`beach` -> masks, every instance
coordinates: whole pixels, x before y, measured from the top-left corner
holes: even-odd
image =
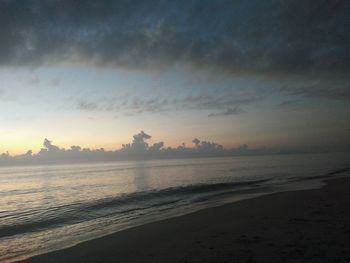
[[[125,263],[262,262],[295,263],[350,262],[350,61],[349,0],[331,1],[274,0],[192,1],[92,0],[0,0],[0,23],[2,30],[0,48],[0,263],[26,262],[47,263],[54,262],[65,263],[116,262]]]
[[[186,215],[151,223],[121,231],[104,237],[81,243],[69,248],[32,257],[22,262],[350,262],[350,251],[348,247],[350,240],[350,178],[339,178],[326,181],[327,185],[319,189],[285,192],[268,195],[199,211]]]

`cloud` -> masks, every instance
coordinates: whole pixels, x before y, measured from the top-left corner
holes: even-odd
[[[55,78],[54,78],[49,81],[49,85],[55,87],[60,86],[61,82],[61,79]]]
[[[43,146],[38,153],[34,153],[30,150],[24,154],[13,156],[6,152],[0,155],[0,165],[15,165],[36,164],[88,162],[97,161],[107,161],[127,160],[150,159],[175,158],[200,157],[223,156],[265,154],[274,152],[265,148],[255,149],[249,149],[247,145],[236,148],[226,149],[220,144],[213,142],[201,140],[197,138],[193,139],[194,147],[187,147],[183,144],[175,148],[165,147],[164,142],[157,142],[151,145],[146,142],[153,137],[142,131],[134,135],[131,143],[123,144],[121,149],[112,151],[107,151],[103,148],[97,149],[84,148],[78,145],[74,145],[67,149],[54,145],[49,139],[44,139]]]
[[[82,101],[80,101],[77,106],[77,107],[79,110],[92,111],[97,109],[98,108],[96,103],[92,102]]]
[[[159,152],[164,146],[164,142],[157,142],[159,143],[154,143],[153,145],[149,147],[149,151],[152,152]]]
[[[140,133],[133,136],[134,140],[133,139],[133,143],[144,143],[144,140],[150,139],[151,137],[151,136],[147,134],[143,131],[140,132]]]
[[[181,63],[188,64],[198,68],[208,67],[230,73],[269,73],[280,74],[293,72],[298,73],[327,71],[332,72],[348,72],[350,64],[348,18],[349,4],[347,0],[331,1],[297,0],[208,1],[204,0],[184,1],[164,1],[160,0],[148,1],[114,1],[110,0],[102,1],[87,0],[69,1],[10,0],[0,2],[0,23],[2,27],[2,40],[0,44],[0,66],[31,66],[64,61],[90,63],[99,66],[114,66],[130,68],[161,69]]]
[[[200,144],[200,140],[197,138],[196,138],[191,141],[197,146]]]
[[[278,107],[284,108],[287,107],[287,108],[293,106],[294,106],[300,102],[297,100],[285,100],[278,104]]]
[[[344,101],[350,100],[350,84],[344,80],[340,79],[341,80],[333,80],[329,81],[325,80],[319,81],[300,83],[299,82],[287,84],[279,88],[279,91],[285,93],[290,96],[296,96],[310,98],[316,98],[338,100],[346,100]]]
[[[201,141],[197,138],[196,138],[191,141],[195,144],[195,148],[197,151],[204,152],[219,152],[224,150],[222,149],[224,149],[222,145],[212,142],[205,141]]]
[[[123,147],[125,150],[130,150],[133,152],[139,153],[140,152],[144,152],[147,150],[148,146],[148,144],[144,141],[151,138],[151,136],[147,134],[143,131],[140,132],[140,133],[133,136],[133,140],[132,144],[128,144],[126,148],[124,144]]]
[[[139,115],[146,113],[155,113],[167,111],[194,110],[211,110],[219,111],[219,113],[211,114],[209,117],[224,115],[240,114],[245,111],[239,106],[247,105],[262,99],[261,95],[251,92],[231,92],[226,93],[194,95],[184,96],[179,95],[179,96],[175,98],[158,96],[154,96],[151,94],[147,94],[143,96],[137,95],[125,96],[122,100],[119,98],[113,98],[105,99],[94,102],[88,102],[80,99],[76,107],[80,110],[99,111],[107,111],[118,112],[117,117],[125,116],[127,117]]]
[[[234,115],[238,115],[247,112],[241,108],[237,106],[233,108],[229,108],[226,110],[221,112],[213,113],[209,114],[208,117],[226,116]]]
[[[36,76],[28,80],[28,84],[32,85],[36,85],[40,83],[40,81],[39,77]]]
[[[190,109],[199,110],[203,109],[206,110],[212,110],[223,109],[232,107],[236,107],[239,105],[246,105],[260,100],[261,98],[260,94],[249,92],[231,92],[229,93],[222,93],[215,95],[209,95],[189,96],[184,98],[177,101],[182,108],[186,108]]]
[[[51,152],[55,152],[59,151],[59,147],[52,144],[52,142],[45,138],[43,145],[47,151]]]

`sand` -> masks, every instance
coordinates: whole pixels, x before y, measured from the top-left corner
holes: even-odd
[[[219,207],[207,209],[190,214],[125,230],[105,237],[82,243],[70,248],[37,256],[30,258],[25,262],[190,262],[350,262],[350,178],[341,178],[334,180],[328,181],[328,185],[320,189],[288,192],[274,194],[230,204]]]

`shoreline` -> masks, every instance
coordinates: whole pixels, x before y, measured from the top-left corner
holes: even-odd
[[[31,257],[19,262],[113,262],[117,261],[126,262],[230,262],[238,260],[240,262],[276,262],[292,259],[298,262],[302,260],[322,262],[345,262],[350,261],[350,252],[346,252],[346,246],[350,241],[350,212],[346,210],[350,204],[350,196],[347,191],[350,187],[350,178],[341,177],[324,181],[328,184],[318,189],[302,190],[276,193],[205,209],[184,215],[134,227],[102,237],[83,242],[71,247]]]

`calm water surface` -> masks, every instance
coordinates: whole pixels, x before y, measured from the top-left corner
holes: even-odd
[[[320,186],[322,177],[349,176],[350,158],[349,154],[320,154],[316,155],[305,154],[301,155],[290,155],[247,157],[211,158],[122,162],[90,164],[33,166],[21,167],[0,167],[0,261],[11,261],[37,254],[66,247],[84,241],[137,225],[178,215],[204,208],[264,194],[293,189],[300,189]]]

